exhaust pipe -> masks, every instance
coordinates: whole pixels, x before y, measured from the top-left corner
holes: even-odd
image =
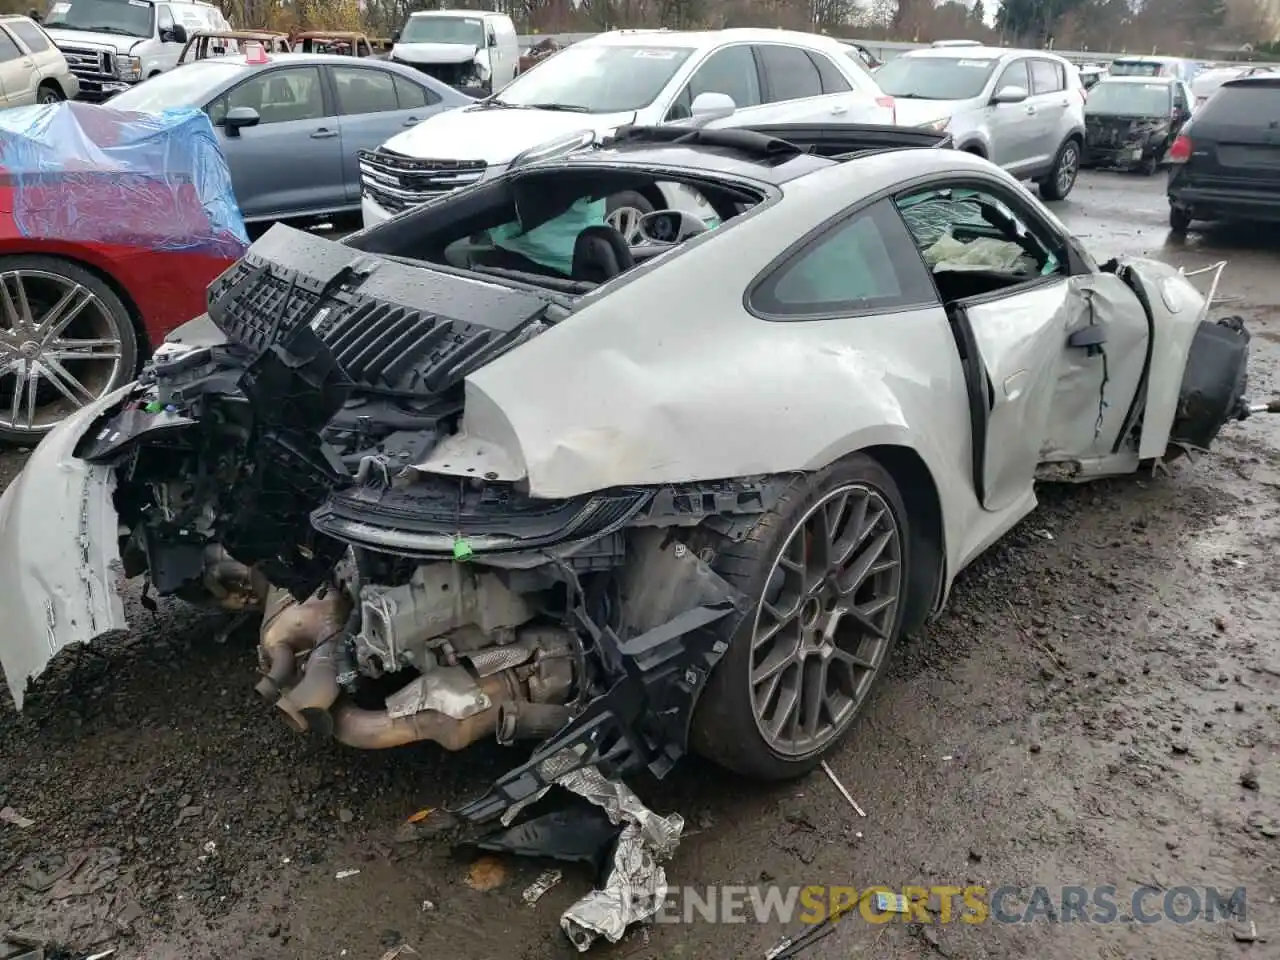
[[[299,604],[287,590],[271,586],[266,598],[266,606],[259,644],[260,657],[266,673],[255,689],[265,698],[274,701],[294,682],[297,675],[296,657],[342,632],[346,621],[345,596],[334,588],[323,589]]]
[[[437,711],[429,710],[406,716],[392,717],[387,711],[361,709],[349,703],[340,704],[331,711],[334,738],[347,746],[362,749],[384,749],[430,740],[451,751],[456,752],[497,731],[499,713],[502,705],[511,701],[515,695],[514,679],[506,671],[476,681],[494,706],[463,719],[456,719]]]
[[[522,739],[545,739],[560,730],[572,717],[572,711],[568,705],[512,700],[499,705],[497,736],[499,742],[506,744]]]

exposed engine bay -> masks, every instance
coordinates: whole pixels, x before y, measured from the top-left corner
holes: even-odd
[[[157,353],[127,401],[87,435],[76,455],[115,467],[124,574],[141,576],[156,593],[263,611],[260,690],[297,730],[316,730],[354,747],[384,748],[428,739],[456,751],[484,737],[546,742],[462,814],[477,821],[496,816],[574,770],[592,765],[608,776],[645,766],[662,776],[685,749],[695,696],[727,645],[712,626],[741,612],[742,597],[707,565],[718,538],[739,535],[785,485],[776,478],[658,489],[624,488],[564,501],[532,500],[515,483],[468,471],[448,476],[421,466],[457,443],[465,374],[554,324],[566,311],[554,298],[434,270],[424,288],[421,270],[380,258],[353,258],[349,249],[278,226],[210,289],[209,316],[226,342],[210,345],[168,344]],[[449,317],[450,305],[464,304],[478,322]]]

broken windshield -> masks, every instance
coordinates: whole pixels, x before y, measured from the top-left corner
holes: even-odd
[[[151,37],[153,33],[154,8],[152,4],[143,0],[57,0],[50,7],[43,24],[47,28],[111,33],[139,37]]]
[[[1171,98],[1169,85],[1165,83],[1132,83],[1103,81],[1093,88],[1087,101],[1086,114],[1093,115],[1156,117],[1168,117],[1171,112]]]

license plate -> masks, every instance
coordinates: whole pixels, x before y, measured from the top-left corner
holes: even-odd
[[[1130,152],[1130,156],[1132,160],[1137,161],[1142,160],[1143,152],[1142,148],[1133,148]]]

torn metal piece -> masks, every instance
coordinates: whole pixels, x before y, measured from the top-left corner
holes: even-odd
[[[552,869],[544,872],[528,887],[522,892],[522,900],[528,905],[532,907],[552,888],[560,882],[563,876],[561,871]]]
[[[5,823],[23,829],[33,826],[35,821],[20,814],[12,807],[6,806],[0,810],[0,823]]]

